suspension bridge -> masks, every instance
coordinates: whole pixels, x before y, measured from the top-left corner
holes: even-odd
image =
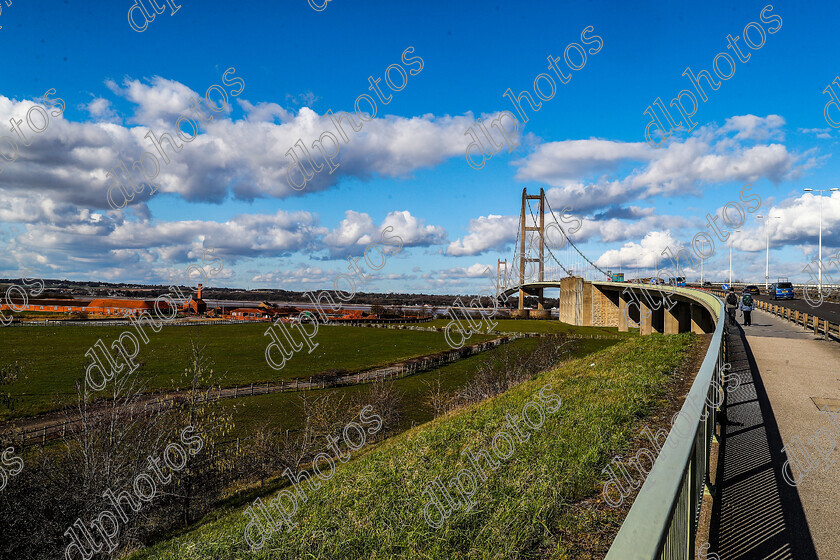
[[[834,376],[839,348],[812,348],[813,342],[782,324],[769,323],[777,332],[747,338],[738,326],[727,324],[720,293],[685,287],[609,281],[611,274],[589,259],[571,239],[576,230],[551,208],[542,188],[537,196],[523,190],[518,232],[512,258],[497,261],[497,296],[505,300],[518,293],[518,306],[511,314],[521,318],[549,318],[544,291],[559,288],[559,320],[574,325],[616,326],[620,332],[638,326],[640,335],[692,332],[709,336],[709,347],[683,406],[664,442],[656,442],[658,454],[628,460],[627,469],[636,468],[645,479],[605,560],[705,559],[709,558],[774,560],[840,558],[837,552],[836,510],[824,510],[822,493],[840,499],[840,485],[835,481],[804,489],[786,483],[793,473],[793,451],[784,452],[793,443],[781,435],[795,428],[807,434],[823,428],[822,409],[809,403],[830,402],[840,411],[840,399],[807,397]],[[802,324],[827,340],[840,337],[830,321],[805,314]],[[801,381],[781,381],[772,375],[766,388],[761,376],[761,363],[784,369]],[[799,321],[801,312],[760,301],[757,316],[767,311]],[[804,352],[821,353],[814,363],[779,364],[779,353],[793,357]],[[536,307],[528,310],[526,296],[536,296]],[[814,365],[826,370],[814,379]]]

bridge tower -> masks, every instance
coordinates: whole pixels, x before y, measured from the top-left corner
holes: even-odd
[[[498,302],[501,293],[507,289],[507,280],[508,276],[507,259],[503,260],[497,258],[496,292],[496,299]],[[500,271],[504,267],[504,272]]]
[[[527,262],[538,262],[538,282],[544,282],[544,255],[545,241],[544,237],[545,227],[545,194],[544,189],[540,189],[539,195],[527,195],[527,188],[523,188],[520,227],[520,245],[519,288],[518,310],[523,314],[525,292],[521,287],[525,281],[525,268]],[[532,258],[526,257],[525,246],[526,233],[530,231],[537,231],[539,235],[539,258]],[[538,225],[530,226],[526,225],[526,217],[529,213],[528,200],[539,200],[539,208]],[[538,310],[542,311],[544,307],[544,299],[543,290],[541,287],[538,291]]]

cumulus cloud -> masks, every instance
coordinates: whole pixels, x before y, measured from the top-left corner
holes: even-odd
[[[582,211],[602,209],[660,195],[671,196],[698,193],[703,186],[717,183],[734,182],[750,183],[763,179],[776,183],[799,176],[803,170],[815,165],[816,160],[804,154],[791,153],[782,143],[758,144],[754,142],[778,137],[785,120],[775,114],[764,118],[748,115],[729,118],[723,127],[700,127],[688,139],[671,141],[666,147],[655,150],[645,144],[613,142],[596,139],[548,143],[538,147],[534,153],[514,163],[517,169],[516,179],[543,182],[554,187],[547,191],[551,204],[559,206],[569,204]],[[638,161],[642,164],[623,176],[604,174],[591,183],[586,180],[595,170],[609,171],[624,161]]]
[[[444,279],[465,278],[478,278],[485,277],[489,274],[492,278],[496,273],[495,265],[492,267],[489,265],[476,262],[472,265],[468,267],[456,267],[438,271],[437,273],[439,277]]]
[[[785,200],[761,214],[779,217],[769,219],[766,226],[771,242],[780,245],[816,247],[818,242],[820,218],[820,201],[822,205],[822,230],[824,253],[826,247],[840,247],[840,192],[825,192],[821,202],[818,193],[803,193],[798,196]],[[761,239],[763,240],[764,229],[761,229]]]
[[[96,97],[87,104],[80,105],[80,108],[84,110],[96,121],[117,123],[121,120],[118,115],[113,109],[110,100],[100,97]]]
[[[502,249],[507,244],[515,241],[517,229],[519,225],[519,217],[515,216],[491,215],[470,219],[469,231],[468,235],[449,244],[445,253],[452,256],[477,255],[492,249]]]
[[[12,239],[6,251],[19,262],[35,264],[32,259],[42,254],[52,263],[70,270],[78,269],[78,263],[83,262],[92,269],[128,266],[134,266],[149,273],[148,264],[160,261],[171,263],[188,262],[201,257],[204,250],[210,248],[227,263],[232,264],[241,258],[256,257],[283,257],[297,251],[319,249],[319,238],[328,231],[317,225],[317,217],[307,212],[285,212],[281,210],[273,214],[245,214],[236,216],[224,222],[193,220],[169,222],[128,221],[118,217],[107,217],[80,209],[76,214],[61,214],[65,221],[59,226],[49,223],[27,225],[24,233]]]
[[[116,181],[120,180],[131,194],[131,183],[139,185],[145,181],[134,163],[142,161],[145,152],[157,159],[161,168],[154,180],[160,187],[155,196],[148,187],[128,201],[128,205],[141,204],[165,192],[187,200],[220,203],[230,196],[243,200],[297,196],[334,187],[344,178],[409,177],[415,170],[434,166],[451,157],[463,155],[465,145],[464,132],[474,121],[473,115],[455,116],[424,115],[408,118],[380,114],[370,122],[361,122],[354,112],[341,120],[340,131],[329,115],[321,115],[304,106],[295,114],[276,104],[237,99],[241,116],[235,117],[231,97],[224,111],[215,113],[204,104],[203,96],[181,83],[156,76],[147,81],[126,78],[120,86],[112,80],[105,83],[111,91],[131,103],[134,111],[126,120],[136,126],[122,126],[109,100],[97,96],[85,108],[95,122],[75,122],[62,117],[51,118],[48,131],[38,136],[31,146],[21,147],[19,158],[0,175],[0,191],[44,192],[57,201],[104,209],[108,209],[107,192],[112,187],[115,205],[123,204]],[[333,173],[313,144],[326,131],[340,140]],[[36,101],[19,101],[0,96],[0,111],[16,118],[25,118],[25,113]],[[300,191],[288,186],[287,171],[300,182],[289,152],[302,160],[310,179]],[[189,121],[180,121],[181,137],[177,135],[176,123],[181,115],[190,117],[198,128],[197,132]],[[173,145],[164,139],[158,150],[149,132],[159,139],[170,134]],[[154,176],[154,160],[147,156],[143,162]],[[217,107],[222,103],[221,94],[215,91],[210,94]],[[326,151],[334,151],[328,135],[323,137]],[[124,162],[130,178],[117,168]],[[304,145],[312,159],[301,153],[299,145]],[[111,169],[119,179],[107,175]]]
[[[573,183],[596,172],[600,174],[616,169],[621,162],[628,161],[647,161],[655,157],[656,151],[645,143],[627,143],[592,138],[587,140],[570,140],[546,143],[541,145],[526,158],[513,162],[519,169],[516,178],[525,181],[539,181],[554,185]]]
[[[381,243],[383,238],[392,245],[402,243],[402,247],[424,247],[443,244],[447,239],[446,231],[441,226],[426,225],[424,220],[417,218],[407,211],[391,211],[377,227],[369,214],[348,210],[337,228],[324,236],[323,240],[332,258],[342,258],[349,255],[359,255],[369,243]],[[399,237],[399,240],[390,240],[394,237]]]
[[[784,136],[782,128],[786,123],[785,119],[778,115],[769,115],[766,117],[760,117],[750,114],[727,118],[725,123],[719,130],[719,134],[725,134],[731,132],[736,132],[734,138],[740,140],[750,139],[760,141],[766,141],[772,139],[784,140]]]
[[[658,265],[667,265],[667,262],[663,262],[662,251],[669,247],[673,249],[678,247],[678,242],[672,235],[670,231],[650,231],[638,242],[627,242],[619,249],[611,249],[604,252],[594,261],[599,267],[617,269],[621,266],[628,269],[636,267],[653,269]]]

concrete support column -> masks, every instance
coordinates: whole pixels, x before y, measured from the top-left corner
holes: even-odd
[[[628,319],[627,299],[624,298],[627,296],[619,295],[618,306],[618,332],[628,332],[629,328],[628,322],[627,317]]]
[[[680,326],[679,311],[680,305],[678,304],[673,306],[670,310],[663,308],[664,314],[664,334],[678,334]]]
[[[704,310],[701,306],[693,304],[687,304],[690,306],[691,326],[691,332],[697,334],[704,334],[705,332],[703,328],[704,316],[703,317]]]
[[[591,283],[585,282],[583,286],[581,297],[582,309],[582,326],[593,326],[593,292],[595,289]]]
[[[645,302],[643,298],[640,298],[639,304],[640,310],[640,335],[650,335],[653,330],[653,311]]]

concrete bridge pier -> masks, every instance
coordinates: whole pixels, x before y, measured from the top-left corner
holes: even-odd
[[[678,334],[680,332],[680,310],[686,306],[678,304],[673,306],[672,306],[670,310],[663,307],[664,319],[664,334]]]
[[[629,310],[627,309],[629,297],[619,293],[618,306],[618,332],[628,332],[629,330],[628,318],[629,312],[632,308]],[[635,322],[638,323],[638,318]]]
[[[560,280],[560,320],[568,324],[588,326],[616,326],[620,332],[627,332],[631,326],[639,325],[640,333],[644,335],[656,333],[675,334],[683,332],[710,333],[714,331],[715,319],[709,305],[699,301],[691,292],[676,290],[667,287],[605,282],[590,282],[578,277],[570,277]]]
[[[695,304],[690,304],[691,324],[691,333],[702,334],[708,333],[714,331],[714,323],[707,312],[702,306]]]

